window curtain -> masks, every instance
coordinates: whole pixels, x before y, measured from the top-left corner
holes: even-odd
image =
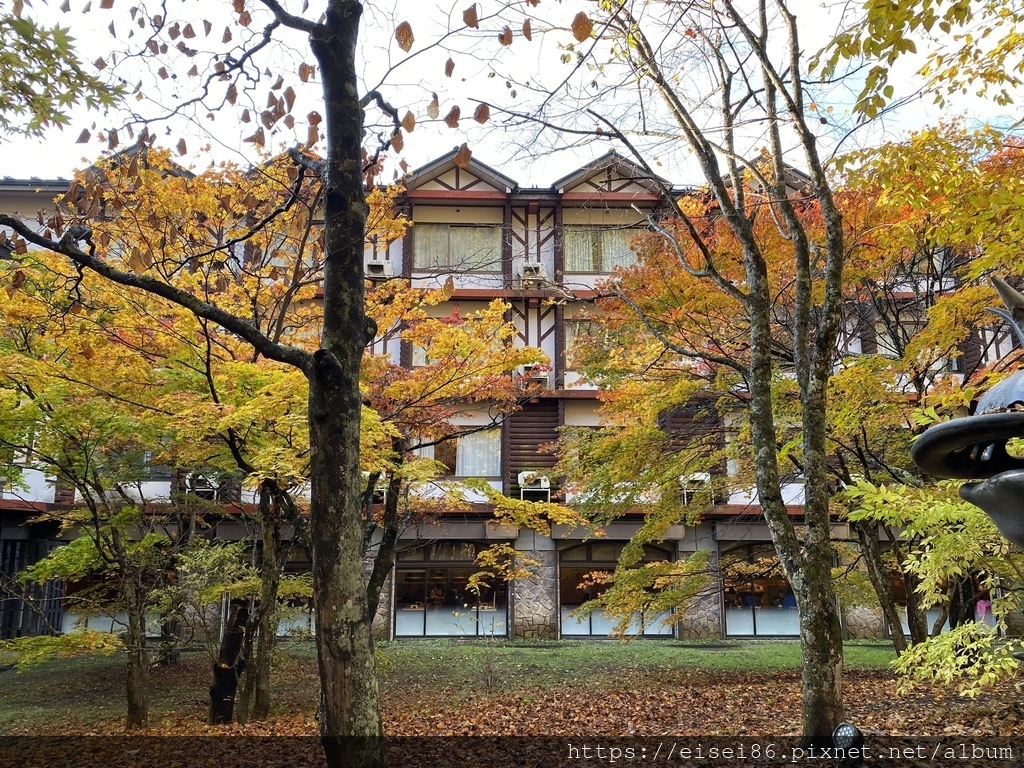
[[[622,228],[595,228],[566,226],[565,230],[564,249],[565,272],[611,272],[617,267],[627,267],[636,262],[636,254],[628,247],[628,242],[638,231],[634,229]]]
[[[501,226],[487,227],[465,227],[453,226],[450,230],[451,253],[450,264],[458,268],[491,271],[501,271]]]
[[[414,260],[417,268],[426,269],[449,267],[459,270],[501,271],[501,226],[461,226],[445,224],[417,224],[415,230]]]
[[[418,224],[415,229],[414,260],[417,268],[432,268],[447,265],[449,246],[447,225]]]
[[[459,438],[456,465],[456,475],[463,477],[499,477],[501,472],[500,463],[500,430],[494,429],[470,434]]]

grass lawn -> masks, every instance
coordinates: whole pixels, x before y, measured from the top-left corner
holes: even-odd
[[[494,734],[747,735],[793,733],[800,729],[799,645],[795,642],[691,642],[664,640],[529,643],[424,640],[381,644],[379,654],[386,730],[396,735]],[[1024,733],[1017,693],[1009,683],[972,701],[933,686],[899,697],[888,664],[894,655],[890,645],[879,642],[851,642],[846,645],[844,689],[849,720],[889,733],[943,733],[962,726],[965,732],[1011,735]],[[0,734],[114,734],[122,731],[124,660],[116,656],[60,660],[22,672],[0,671]],[[178,666],[153,669],[150,733],[190,735],[216,732],[206,725],[209,661],[203,654],[189,652]],[[317,691],[315,652],[310,643],[284,645],[275,668],[274,708],[270,722],[228,729],[245,734],[314,735]]]

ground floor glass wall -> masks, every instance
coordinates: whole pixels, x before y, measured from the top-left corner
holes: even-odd
[[[794,594],[782,573],[779,561],[772,550],[754,545],[732,550],[721,555],[726,636],[799,636],[799,615]]]
[[[433,544],[413,546],[400,553],[394,576],[395,588],[394,637],[439,636],[506,636],[508,632],[507,584],[494,578],[474,588],[469,579],[480,570],[474,564],[478,551],[488,545],[472,542],[438,542]]]
[[[559,588],[561,633],[563,637],[580,636],[609,636],[618,621],[601,609],[585,616],[575,615],[575,611],[586,602],[599,596],[606,587],[592,579],[590,574],[614,572],[624,544],[613,542],[590,542],[561,550],[559,560]],[[654,616],[637,613],[630,624],[629,634],[649,636],[672,636],[671,612]],[[644,562],[655,562],[671,559],[671,552],[657,547],[649,546],[645,548]]]

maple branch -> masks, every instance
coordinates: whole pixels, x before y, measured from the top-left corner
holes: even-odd
[[[80,232],[69,231],[58,241],[39,235],[19,219],[6,214],[0,214],[0,226],[8,226],[26,240],[40,247],[67,257],[75,264],[91,270],[104,278],[121,285],[142,290],[170,301],[187,309],[197,316],[211,321],[248,342],[265,357],[294,366],[307,373],[310,368],[311,356],[298,348],[273,342],[251,323],[187,292],[150,276],[126,272],[112,266],[100,258],[79,248],[77,242],[83,238]]]
[[[210,95],[210,87],[212,83],[225,79],[228,73],[236,71],[236,82],[239,75],[245,75],[244,66],[258,52],[272,42],[274,30],[283,23],[280,19],[276,19],[264,28],[261,40],[251,48],[246,49],[237,59],[231,56],[226,57],[224,67],[220,70],[206,76],[197,95],[180,103],[165,113],[152,118],[146,118],[136,113],[131,114],[132,120],[139,123],[147,124],[159,121],[166,121],[179,114],[189,107],[204,103],[206,98]],[[227,101],[226,95],[216,110],[223,106]],[[145,52],[140,52],[134,56],[143,56]],[[253,78],[249,76],[250,81],[255,82]]]
[[[280,216],[288,211],[299,198],[306,168],[303,163],[297,163],[299,169],[297,177],[285,202],[280,205],[241,235],[230,239],[219,245],[194,255],[190,259],[201,259],[212,254],[223,251],[228,252],[235,244],[243,243],[260,233],[264,232],[267,226]]]
[[[655,221],[653,217],[641,211],[634,204],[633,208],[642,214],[647,221],[652,230],[661,235],[670,242],[677,256],[678,262],[687,273],[698,279],[709,278],[724,292],[746,308],[749,308],[748,295],[744,293],[719,273],[712,263],[712,256],[703,238],[697,230],[689,216],[679,213],[678,217],[685,227],[691,239],[704,258],[705,265],[703,269],[694,269],[687,261],[681,245],[674,235]]]
[[[654,337],[668,349],[690,359],[714,362],[736,371],[746,378],[749,373],[747,368],[734,359],[712,353],[700,352],[682,346],[672,341],[657,327],[647,313],[632,299],[616,289],[612,289],[604,295],[612,296],[620,300],[630,308]]]

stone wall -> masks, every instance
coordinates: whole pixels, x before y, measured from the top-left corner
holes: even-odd
[[[680,612],[676,623],[678,637],[682,639],[717,639],[723,637],[723,627],[721,610],[720,583],[716,578],[695,601],[689,604]]]
[[[513,623],[511,637],[518,638],[551,639],[557,638],[558,628],[557,603],[558,590],[557,573],[557,552],[553,550],[539,551],[528,551],[521,551],[524,557],[537,561],[541,565],[532,567],[533,572],[530,576],[514,581],[512,587],[512,611]]]
[[[843,606],[843,624],[847,639],[883,639],[887,637],[882,610],[878,608],[871,608],[863,606]]]
[[[371,624],[371,632],[374,640],[392,640],[392,587],[393,579],[389,574],[382,588],[377,610]],[[364,561],[364,577],[368,580],[373,567],[375,553],[371,553]]]

